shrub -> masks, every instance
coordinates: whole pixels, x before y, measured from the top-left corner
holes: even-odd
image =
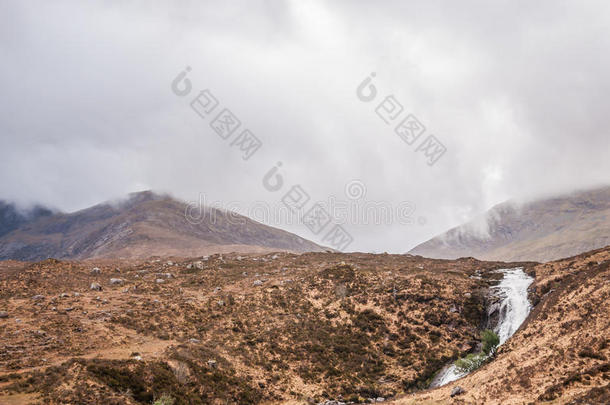
[[[488,355],[492,354],[495,350],[499,344],[499,336],[491,330],[486,330],[481,333],[482,344],[482,352]]]
[[[163,394],[162,396],[157,399],[153,402],[153,405],[173,405],[175,401],[172,397],[166,394]]]
[[[481,333],[482,347],[482,351],[478,353],[469,354],[464,358],[458,359],[454,364],[459,371],[465,373],[469,373],[477,369],[483,365],[488,358],[492,355],[499,344],[499,338],[497,334],[490,330],[486,330]]]
[[[465,373],[469,373],[479,368],[485,361],[487,357],[483,352],[475,354],[469,354],[464,358],[459,359],[454,363],[456,367],[460,372]]]

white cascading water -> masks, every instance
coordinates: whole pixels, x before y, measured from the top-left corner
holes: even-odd
[[[499,310],[499,319],[498,324],[494,330],[499,335],[500,345],[507,341],[516,331],[526,319],[531,309],[531,304],[529,303],[527,290],[533,281],[533,278],[527,275],[522,268],[515,268],[511,269],[503,269],[499,270],[505,275],[498,285],[493,287],[501,299]],[[439,387],[463,377],[468,373],[460,373],[455,366],[452,364],[440,371],[429,388]]]
[[[495,330],[499,337],[500,345],[507,341],[517,330],[528,316],[531,309],[531,305],[528,299],[528,287],[533,283],[533,278],[526,274],[521,267],[513,269],[503,270],[504,278],[497,286],[493,287],[498,290],[501,297],[500,314],[498,325]]]

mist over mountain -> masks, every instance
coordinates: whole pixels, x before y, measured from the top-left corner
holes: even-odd
[[[606,246],[610,243],[610,186],[591,190],[571,193],[522,204],[511,202],[502,203],[489,210],[485,215],[435,237],[413,248],[409,253],[430,257],[450,259],[471,256],[488,260],[526,260],[545,261],[559,259]]]
[[[322,247],[288,232],[264,225],[243,216],[211,208],[203,210],[200,217],[188,220],[185,215],[187,204],[168,196],[147,191],[130,194],[128,198],[112,202],[106,202],[72,213],[54,213],[43,208],[37,208],[23,215],[14,205],[6,204],[2,205],[0,248],[0,259],[41,260],[48,258],[81,259],[100,257],[140,258],[160,255],[192,256],[230,251],[249,252],[262,252],[270,250],[284,250],[297,252],[310,251],[323,251]]]
[[[35,220],[41,217],[53,214],[53,211],[47,208],[38,205],[28,209],[20,209],[13,203],[0,200],[0,237],[14,230],[27,223]]]

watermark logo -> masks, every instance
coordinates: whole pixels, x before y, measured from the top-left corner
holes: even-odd
[[[374,109],[375,114],[387,125],[393,125],[395,134],[408,145],[412,146],[418,142],[421,137],[426,131],[426,127],[412,113],[402,114],[405,110],[402,104],[397,100],[395,96],[390,94],[383,99]],[[429,135],[415,148],[415,152],[421,152],[427,159],[427,164],[433,166],[444,155],[447,150],[437,137],[433,135]],[[372,83],[377,74],[374,72],[368,76],[357,86],[356,91],[357,98],[363,102],[368,103],[374,101],[377,97],[378,91],[376,86]]]
[[[366,186],[362,181],[358,180],[352,180],[346,184],[345,189],[345,194],[349,199],[354,200],[358,200],[363,199],[366,195]]]
[[[257,137],[247,128],[243,128],[241,120],[227,107],[223,107],[211,120],[209,125],[214,132],[222,139],[227,141],[237,134],[228,146],[234,147],[242,153],[242,160],[249,160],[263,145],[262,141]],[[203,89],[190,101],[189,105],[199,118],[204,119],[210,118],[220,105],[217,97],[208,89]],[[188,65],[184,70],[179,73],[174,79],[171,84],[171,90],[176,96],[185,97],[189,95],[193,88],[192,81],[187,77],[192,69]]]
[[[187,221],[193,224],[199,224],[206,220],[213,225],[218,221],[241,225],[245,223],[245,216],[269,225],[303,225],[314,235],[321,236],[322,243],[338,250],[345,250],[355,240],[346,229],[346,225],[390,225],[398,223],[402,225],[425,224],[425,217],[413,218],[417,207],[412,201],[405,201],[395,204],[385,201],[366,200],[367,188],[362,180],[352,180],[345,184],[344,195],[337,196],[331,195],[325,201],[314,201],[304,187],[298,184],[287,187],[277,203],[271,204],[261,201],[250,204],[235,201],[224,204],[218,202],[208,203],[202,193],[197,200],[186,205],[185,214]],[[268,182],[263,182],[271,192],[280,191],[284,182],[283,177],[278,172],[279,168],[275,165],[266,175]]]
[[[246,207],[239,202],[206,204],[204,195],[200,193],[199,200],[187,204],[184,214],[186,220],[194,226],[208,220],[213,224],[220,221],[241,225],[245,224],[246,218],[237,212],[244,212],[246,216],[267,224],[289,225],[296,221],[304,225],[315,235],[322,235],[322,242],[337,250],[346,250],[355,239],[345,229],[345,224],[388,224],[398,222],[402,224],[413,224],[414,203],[406,200],[395,206],[383,201],[366,201],[367,188],[361,180],[351,180],[345,186],[345,198],[338,198],[332,195],[325,201],[312,201],[306,186],[299,184],[287,184],[281,171],[283,162],[278,162],[262,176],[262,185],[268,192],[275,193],[280,192],[281,196],[273,206],[260,201]],[[243,125],[242,120],[227,107],[223,105],[210,89],[196,91],[195,97],[189,100],[190,107],[199,119],[209,120],[209,126],[215,134],[241,153],[242,159],[247,161],[262,148],[263,142],[249,129]],[[414,144],[425,131],[425,127],[411,113],[401,119],[404,107],[390,94],[375,108],[375,112],[385,124],[398,123],[394,132],[409,145]],[[193,94],[193,84],[190,79],[191,67],[187,66],[171,82],[171,92],[181,98]],[[428,164],[433,165],[445,152],[444,146],[432,135],[416,148],[428,158]],[[373,73],[357,87],[357,95],[360,100],[367,103],[377,99],[378,92],[373,80],[377,74]]]

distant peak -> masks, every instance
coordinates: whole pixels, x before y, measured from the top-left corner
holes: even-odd
[[[160,200],[172,197],[166,193],[161,193],[150,190],[146,190],[144,191],[134,192],[127,194],[127,201],[130,203],[139,203],[149,201],[153,201]]]

